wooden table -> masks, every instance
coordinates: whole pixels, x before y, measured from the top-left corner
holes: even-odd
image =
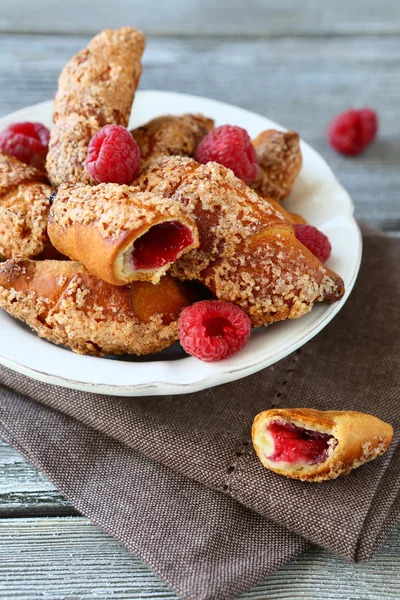
[[[338,0],[334,2],[285,0],[271,2],[259,0],[163,0],[105,2],[72,0],[59,4],[51,0],[1,0],[0,21],[0,116],[27,105],[53,97],[59,71],[71,55],[84,46],[91,35],[102,28],[133,24],[148,34],[141,89],[170,90],[212,97],[253,110],[297,131],[326,158],[355,201],[356,215],[393,235],[400,235],[400,141],[399,95],[400,87],[400,6],[398,0]],[[79,515],[49,482],[7,444],[0,445],[0,598],[11,599],[111,598],[115,600],[162,598],[177,598],[143,563]],[[245,594],[243,598],[264,599],[397,600],[400,596],[400,525],[372,562],[366,565],[351,565],[319,549],[309,551]],[[325,142],[325,129],[332,115],[350,106],[372,106],[380,116],[380,137],[362,157],[348,159],[335,154]]]

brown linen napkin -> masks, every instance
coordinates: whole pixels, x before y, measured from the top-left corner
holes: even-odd
[[[9,389],[0,396],[0,433],[49,475],[76,507],[142,555],[165,580],[185,598],[228,598],[251,585],[257,579],[306,546],[302,540],[273,525],[272,521],[351,560],[368,559],[400,515],[400,454],[397,450],[400,427],[399,382],[400,377],[399,326],[399,276],[400,240],[374,236],[364,238],[364,257],[359,279],[349,301],[332,323],[311,342],[273,367],[238,382],[194,394],[170,397],[120,398],[88,394],[45,385],[1,368],[0,381]],[[272,405],[329,409],[353,409],[371,413],[393,424],[396,436],[387,454],[345,478],[321,484],[309,484],[288,480],[266,470],[257,459],[250,444],[250,428],[254,415]],[[154,512],[151,531],[160,530],[158,538],[148,531],[147,508]],[[173,568],[183,555],[185,576]],[[135,527],[128,528],[121,514],[136,519]],[[117,468],[108,486],[110,474],[109,460]],[[205,507],[203,512],[193,510],[195,505]],[[120,460],[107,456],[115,451]],[[238,501],[222,496],[219,490]]]
[[[47,474],[54,483],[76,508],[142,558],[184,600],[229,600],[251,586],[308,547],[307,541],[264,518],[225,495],[221,494],[154,462],[124,445],[84,425],[78,421],[3,387],[0,394],[0,436],[16,447],[25,457]]]

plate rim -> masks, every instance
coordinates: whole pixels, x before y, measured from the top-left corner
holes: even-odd
[[[341,300],[326,308],[323,318],[306,330],[296,342],[288,340],[284,346],[275,356],[273,361],[261,359],[251,363],[237,366],[195,377],[196,371],[194,370],[194,379],[189,382],[170,381],[160,378],[151,382],[136,383],[128,385],[123,385],[116,383],[95,383],[56,374],[49,373],[11,359],[0,352],[0,364],[17,372],[48,384],[87,392],[120,396],[171,395],[192,393],[243,378],[270,366],[296,350],[318,334],[335,316],[342,308],[350,295],[356,281],[360,267],[362,255],[362,238],[360,229],[354,217],[354,204],[348,193],[339,181],[329,165],[321,155],[302,139],[301,143],[321,160],[329,170],[337,185],[345,194],[347,202],[347,210],[343,213],[352,225],[357,243],[357,254],[351,278],[347,283],[345,294]],[[266,117],[250,110],[206,97],[159,90],[145,90],[136,92],[138,96],[144,97],[148,95],[162,97],[167,95],[172,99],[177,97],[181,100],[189,101],[195,99],[216,105],[220,108],[235,109],[252,117],[257,117],[269,120],[270,126],[281,130],[285,128]],[[50,110],[53,103],[51,100],[34,104],[0,117],[0,123],[18,118],[28,112],[34,110]],[[179,360],[197,360],[190,357]],[[132,366],[144,363],[126,363]],[[157,364],[154,360],[144,364]],[[204,365],[217,363],[200,363]],[[162,362],[173,362],[167,360]]]

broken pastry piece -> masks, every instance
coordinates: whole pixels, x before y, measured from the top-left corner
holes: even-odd
[[[129,285],[117,287],[106,283],[89,273],[81,263],[69,261],[36,261],[25,259],[12,259],[0,265],[0,306],[12,316],[25,322],[41,337],[51,342],[69,347],[78,354],[90,354],[100,356],[112,354],[145,354],[158,352],[172,345],[179,338],[178,319],[182,309],[197,300],[191,288],[167,275],[157,286],[146,282],[136,282]]]
[[[300,142],[298,134],[292,131],[284,132],[273,130],[266,130],[260,134],[252,143],[256,151],[259,164],[258,174],[252,186],[260,195],[272,197],[274,199],[280,201],[284,200],[290,193],[302,166],[302,157],[300,147]]]
[[[91,186],[64,184],[59,189],[50,211],[48,225],[48,231],[51,242],[58,251],[72,259],[82,262],[92,274],[113,285],[124,285],[134,280],[149,281],[157,283],[173,262],[183,254],[198,246],[198,234],[196,224],[181,204],[126,185],[106,184]]]
[[[176,155],[193,157],[197,147],[200,142],[214,127],[214,121],[200,114],[187,114],[180,116],[167,115],[156,118],[146,124],[131,131],[132,134],[138,144],[141,153],[142,165],[146,165],[162,156],[172,156]]]
[[[253,445],[258,457],[264,466],[277,473],[288,477],[313,482],[320,482],[348,474],[352,470],[384,453],[392,441],[393,429],[390,425],[371,415],[350,411],[322,411],[305,408],[301,409],[272,409],[258,414],[255,418],[252,429],[252,437]]]
[[[0,152],[0,258],[7,259],[17,256],[28,257],[34,257],[42,253],[48,241],[47,230],[47,218],[50,205],[50,197],[53,192],[52,188],[46,184],[46,177],[44,173],[34,167],[26,165],[15,158]]]
[[[130,27],[123,27],[115,30],[106,29],[92,39],[87,47],[74,56],[64,68],[60,76],[58,90],[55,100],[53,117],[55,125],[51,132],[46,166],[51,183],[56,187],[65,181],[74,182],[93,183],[85,167],[85,163],[89,141],[94,134],[107,124],[128,125],[132,102],[141,74],[141,58],[145,44],[144,37],[142,33]]]
[[[249,316],[253,326],[260,326],[288,318],[297,318],[310,311],[314,303],[325,300],[334,301],[340,299],[345,291],[341,277],[324,265],[296,239],[292,224],[267,202],[262,202],[259,196],[239,179],[228,169],[214,162],[201,165],[189,158],[174,157],[161,159],[145,168],[135,183],[142,189],[183,205],[196,224],[199,232],[199,247],[184,255],[172,265],[171,274],[183,280],[199,280],[219,299],[239,305]]]

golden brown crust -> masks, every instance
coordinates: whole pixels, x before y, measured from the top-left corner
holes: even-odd
[[[184,250],[185,252],[198,246],[198,236],[196,224],[181,204],[126,185],[106,184],[91,186],[64,184],[59,188],[50,211],[48,225],[48,231],[51,242],[63,254],[74,260],[82,262],[91,273],[114,285],[124,285],[134,280],[143,280],[157,283],[169,267],[170,262],[158,269],[135,271],[132,266],[124,262],[125,256],[129,258],[136,240],[154,226],[160,223],[172,221],[181,223],[192,231],[193,243]]]
[[[95,117],[87,118],[74,113],[57,121],[51,131],[51,136],[49,150],[47,158],[46,166],[53,184],[58,187],[63,181],[70,182],[79,182],[93,185],[96,183],[90,176],[84,165],[87,155],[88,145],[90,140],[95,133],[101,129],[101,125]]]
[[[127,126],[134,96],[141,74],[141,65],[140,61],[145,45],[144,37],[142,33],[130,27],[124,27],[114,30],[104,30],[93,38],[87,47],[74,56],[64,68],[59,79],[59,85],[54,105],[54,118],[55,126],[51,133],[47,163],[47,168],[51,182],[55,187],[66,181],[92,183],[84,166],[88,144],[92,135],[106,124],[115,124]]]
[[[392,440],[393,430],[392,426],[371,415],[353,411],[319,411],[314,409],[302,408],[300,409],[273,409],[262,412],[255,417],[252,429],[252,440],[257,455],[264,466],[277,473],[292,478],[313,482],[320,482],[348,474],[353,469],[374,459],[385,452]],[[323,462],[316,464],[290,464],[280,461],[278,462],[268,459],[274,449],[267,431],[268,425],[273,422],[289,423],[305,429],[333,436],[333,440],[330,444],[326,458]]]
[[[42,171],[27,165],[10,156],[0,153],[0,258],[8,259],[16,256],[29,257],[34,257],[40,254],[48,241],[47,230],[47,217],[50,205],[49,199],[53,191],[51,187],[45,184],[46,178]]]
[[[295,131],[284,132],[273,130],[266,130],[259,135],[252,143],[256,151],[259,164],[258,176],[252,185],[261,195],[268,196],[280,201],[284,200],[289,195],[302,166],[302,159],[299,136]]]
[[[193,157],[198,145],[205,135],[213,129],[214,125],[214,121],[200,114],[185,114],[181,116],[164,115],[154,119],[142,126],[135,129],[131,132],[138,144],[140,149],[143,167],[162,156],[172,156],[176,155]]]
[[[43,171],[32,166],[27,165],[15,158],[4,153],[0,149],[0,197],[10,192],[10,189],[24,183],[35,183],[39,182],[43,183],[47,183],[47,177]]]
[[[111,354],[144,354],[158,352],[173,344],[178,338],[178,318],[182,309],[193,301],[193,293],[180,283],[176,284],[168,274],[157,286],[143,282],[117,287],[107,284],[89,273],[81,263],[69,261],[35,261],[24,259],[12,259],[0,265],[0,307],[27,324],[42,337],[54,343],[66,346],[80,354],[104,355]],[[160,297],[165,301],[160,305]]]
[[[284,208],[280,202],[270,197],[264,196],[260,196],[263,200],[268,202],[270,204],[287,219],[290,223],[295,224],[307,224],[306,220],[299,214],[288,211]]]
[[[326,267],[301,244],[294,235],[293,227],[281,214],[249,188],[228,169],[216,163],[201,165],[190,159],[176,157],[160,159],[147,167],[135,183],[143,189],[182,203],[193,217],[199,230],[199,248],[188,253],[173,265],[171,273],[181,279],[196,279],[201,281],[220,299],[238,304],[251,318],[254,327],[288,318],[297,318],[308,312],[316,301],[340,299],[344,291],[343,282],[339,276]]]

